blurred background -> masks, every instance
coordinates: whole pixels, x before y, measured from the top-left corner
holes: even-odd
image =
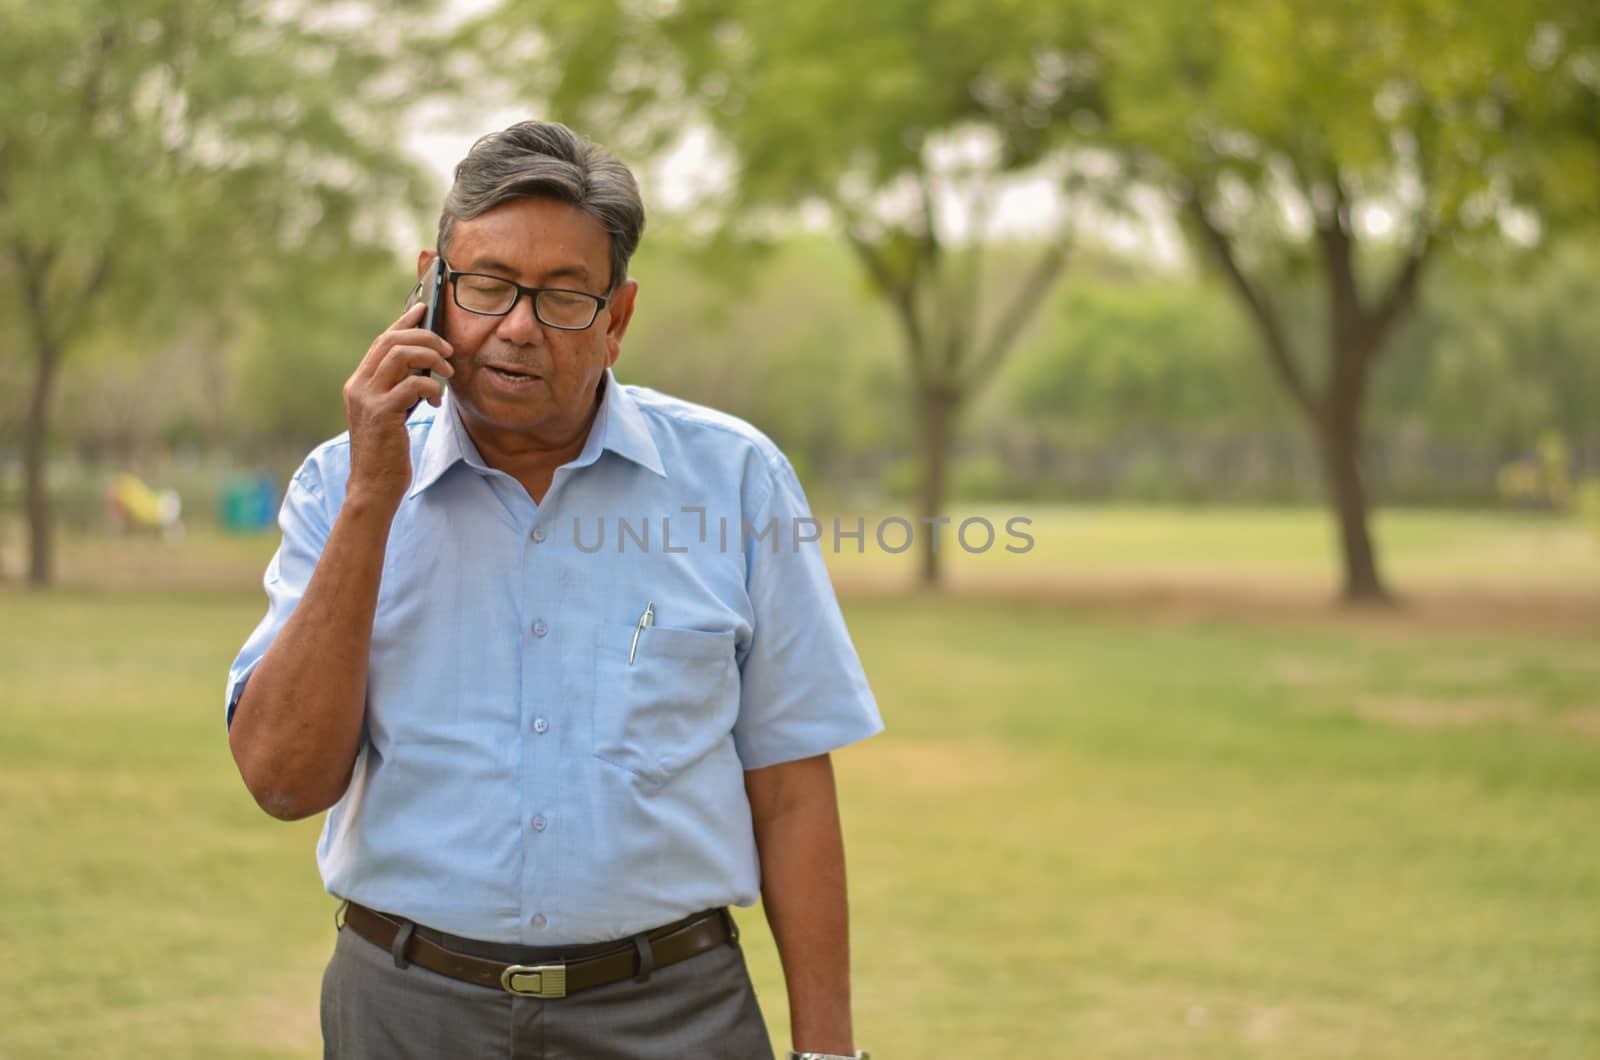
[[[746,417],[786,449],[824,522],[823,548],[890,729],[837,757],[851,849],[858,1037],[880,1057],[929,1053],[1015,1057],[1590,1057],[1600,1055],[1600,867],[1591,839],[1600,789],[1600,15],[1592,1],[1320,0],[807,3],[689,0],[327,2],[0,0],[0,315],[0,764],[0,1056],[317,1056],[316,986],[332,937],[312,855],[318,822],[272,823],[251,804],[227,754],[221,698],[226,667],[259,616],[283,483],[311,447],[343,429],[340,387],[375,335],[398,315],[454,165],[476,137],[525,117],[557,118],[614,149],[640,176],[650,220],[632,271],[642,290],[617,375]],[[780,975],[759,915],[744,916],[752,962],[779,1047],[788,1041]],[[872,529],[897,516],[916,527],[912,548],[891,552]],[[1016,553],[1003,527],[1019,517],[1035,543]],[[868,534],[834,549],[831,519]]]

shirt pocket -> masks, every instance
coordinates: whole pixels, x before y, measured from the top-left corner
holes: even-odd
[[[738,674],[735,659],[735,637],[733,631],[709,632],[656,625],[640,629],[634,649],[635,626],[603,624],[597,627],[595,701],[592,713],[594,756],[633,774],[653,787],[663,784],[730,738],[738,709]]]

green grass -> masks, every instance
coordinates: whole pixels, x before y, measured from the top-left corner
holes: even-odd
[[[850,615],[889,714],[892,736],[843,756],[856,890],[864,1039],[891,1042],[897,1055],[954,1051],[1006,1056],[1379,1057],[1587,1056],[1600,1044],[1600,866],[1587,837],[1600,804],[1600,665],[1591,638],[1383,636],[1355,631],[1119,622],[1043,607],[1015,608],[968,600],[953,604],[858,603]]]
[[[1600,630],[1444,632],[1425,622],[1274,622],[954,595],[854,597],[845,607],[890,730],[837,756],[849,842],[859,1038],[879,1055],[1134,1058],[1580,1058],[1600,1053],[1600,864],[1591,837],[1600,812]],[[283,826],[259,813],[241,787],[228,754],[219,703],[226,665],[264,606],[252,583],[271,541],[198,538],[185,546],[73,544],[63,564],[81,583],[45,596],[0,589],[0,928],[0,1057],[311,1057],[319,1054],[315,999],[332,932],[314,864],[315,821]],[[1310,571],[1316,513],[1058,513],[1067,534],[1083,529],[1083,554],[1040,553],[1052,570],[1192,563],[1206,540],[1233,542],[1250,577],[1271,577],[1259,556],[1286,555],[1279,572]],[[1556,584],[1520,570],[1507,543],[1561,524],[1401,516],[1387,528],[1400,581],[1458,570],[1498,586]],[[780,1046],[787,1038],[782,986],[770,940],[753,910],[743,916],[754,973]],[[187,586],[105,589],[85,582],[187,581]],[[1096,539],[1086,527],[1115,522],[1123,530]]]
[[[233,773],[218,701],[227,665],[261,608],[252,594],[236,592],[98,592],[68,589],[48,596],[0,595],[0,666],[6,698],[0,728],[0,890],[0,952],[0,1055],[8,1057],[183,1057],[311,1055],[303,999],[315,986],[324,920],[312,853],[315,824],[277,825],[258,812]],[[274,1039],[299,1051],[273,1048]]]
[[[1320,508],[1255,508],[1063,507],[1020,502],[1009,505],[956,509],[941,535],[941,551],[954,578],[975,584],[1020,583],[1066,578],[1199,580],[1218,579],[1331,589],[1337,584],[1338,543],[1331,517]],[[1600,537],[1578,520],[1539,513],[1398,510],[1379,512],[1372,522],[1380,564],[1400,591],[1460,585],[1600,589]],[[830,513],[824,520],[822,544],[831,553],[834,542],[832,519],[837,515],[845,532],[854,531],[858,517],[866,520],[866,545],[859,555],[854,540],[842,538],[832,566],[844,576],[910,576],[916,549],[897,555],[880,549],[875,536],[881,520],[896,515],[918,524],[909,508],[895,511]],[[966,518],[986,518],[995,529],[995,544],[982,553],[963,551],[954,535]],[[1007,520],[1019,516],[1032,521],[1019,527],[1035,539],[1032,548],[1021,554],[1006,552],[1006,546],[1025,547],[1025,542],[1006,533]],[[905,529],[888,525],[882,530],[889,548],[900,547]],[[968,528],[967,541],[975,551],[986,542],[981,523]]]

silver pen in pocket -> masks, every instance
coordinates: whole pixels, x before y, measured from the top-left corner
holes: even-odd
[[[650,601],[636,624],[629,655],[629,665],[631,666],[634,662],[640,635],[643,630],[653,625],[654,617],[653,601]]]

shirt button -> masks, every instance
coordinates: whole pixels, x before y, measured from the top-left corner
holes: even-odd
[[[536,816],[531,820],[532,828],[537,832],[542,832],[546,830],[548,822],[546,818],[542,816]]]
[[[533,627],[533,631],[534,635],[541,638],[547,635],[548,629],[548,625],[542,620],[538,620]]]
[[[547,537],[545,528],[541,525],[533,528],[531,536],[534,543],[543,543]]]
[[[534,732],[542,734],[548,730],[549,725],[546,719],[541,717],[534,720],[533,725]]]
[[[546,926],[547,920],[544,914],[540,913],[534,915],[531,920],[532,926],[537,929],[541,929]]]

